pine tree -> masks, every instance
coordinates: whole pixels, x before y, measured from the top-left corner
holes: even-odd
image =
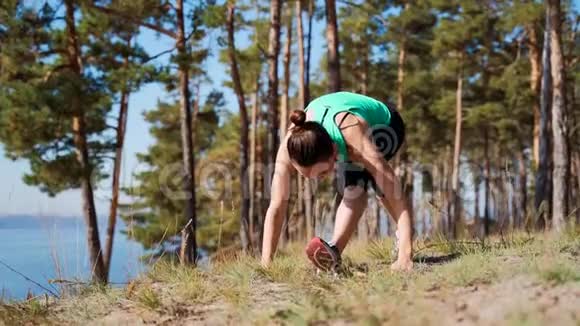
[[[134,40],[138,32],[137,27],[123,22],[96,11],[90,10],[84,12],[85,18],[80,28],[87,34],[91,41],[88,45],[88,55],[99,70],[107,72],[105,81],[110,93],[118,104],[118,114],[115,122],[114,137],[114,145],[113,170],[111,178],[111,187],[112,195],[110,204],[103,258],[106,271],[109,272],[110,268],[118,209],[120,187],[121,165],[123,158],[125,131],[126,133],[129,107],[129,98],[131,93],[139,89],[142,84],[152,79],[155,72],[153,67],[146,63],[150,60],[147,55]]]
[[[538,219],[535,224],[540,229],[548,227],[547,223],[552,206],[550,195],[551,175],[549,171],[550,163],[550,149],[551,145],[549,129],[549,124],[551,119],[552,81],[550,56],[551,58],[551,35],[549,32],[551,29],[552,19],[551,15],[545,15],[545,24],[544,39],[542,55],[542,73],[541,90],[540,107],[541,113],[540,117],[539,146],[539,157],[538,170],[536,175],[535,190],[535,199],[534,206],[537,212]]]
[[[336,5],[336,0],[325,0],[326,29],[327,49],[327,54],[328,92],[338,92],[341,88],[340,60],[339,53],[339,46],[340,46],[337,22]]]
[[[94,181],[103,179],[102,163],[112,148],[111,143],[103,136],[107,128],[106,117],[111,109],[111,99],[106,89],[106,82],[97,74],[88,73],[94,66],[86,56],[87,33],[80,28],[86,18],[86,12],[75,18],[79,5],[71,0],[66,0],[61,12],[47,4],[37,11],[18,2],[13,2],[0,7],[3,23],[0,81],[0,139],[4,144],[7,155],[12,159],[23,158],[30,162],[30,172],[24,176],[24,182],[38,187],[51,196],[65,190],[80,188],[83,215],[87,228],[87,238],[93,282],[106,282],[107,274],[103,259],[93,195]],[[56,28],[52,26],[58,15],[64,15],[64,23]]]
[[[275,162],[278,145],[279,144],[278,133],[279,128],[278,123],[278,60],[280,49],[280,36],[281,14],[282,1],[278,0],[272,0],[270,6],[270,24],[268,50],[268,120],[269,126],[268,143],[269,153],[268,166],[272,169]]]
[[[483,9],[480,4],[475,1],[454,1],[452,2],[440,2],[439,7],[440,11],[445,14],[441,20],[435,32],[434,50],[437,55],[442,57],[439,74],[449,86],[454,85],[448,88],[447,93],[441,98],[437,104],[442,109],[455,103],[455,121],[454,146],[452,163],[450,188],[447,201],[447,207],[449,218],[447,227],[450,234],[457,236],[461,218],[461,208],[459,175],[462,137],[463,107],[463,96],[464,88],[463,83],[470,73],[466,68],[473,64],[469,61],[478,46],[477,40],[482,39],[481,30],[482,21],[487,18],[482,13]]]
[[[230,70],[232,74],[232,80],[237,98],[240,112],[240,170],[240,178],[242,187],[241,191],[242,197],[240,224],[240,236],[242,247],[244,251],[249,251],[252,246],[252,240],[250,228],[249,214],[250,198],[248,174],[247,173],[249,165],[248,159],[248,139],[249,133],[248,128],[249,124],[246,105],[245,92],[240,77],[237,60],[237,56],[235,44],[235,31],[234,27],[235,7],[235,3],[228,3],[227,8],[227,25],[228,53],[230,64]]]
[[[567,133],[568,124],[566,108],[566,95],[564,63],[564,58],[562,44],[562,29],[560,0],[549,0],[546,5],[546,15],[550,17],[551,24],[546,29],[550,35],[550,57],[552,81],[553,85],[552,96],[552,121],[553,149],[553,188],[552,201],[553,207],[552,226],[555,232],[562,232],[565,227],[566,220],[568,213],[569,176],[570,172],[569,162],[568,131]]]
[[[304,28],[303,23],[304,4],[305,0],[297,0],[296,5],[298,56],[298,100],[299,106],[302,110],[308,105],[309,99],[309,78],[308,59],[311,55],[305,52]],[[298,212],[299,216],[304,215],[304,233],[307,239],[313,238],[315,228],[312,208],[313,206],[313,200],[312,196],[311,183],[308,179],[298,175],[297,180],[298,192],[297,196],[298,204]],[[314,2],[309,0],[309,26],[308,45],[311,38],[312,14]],[[311,50],[309,44],[307,49]]]
[[[173,78],[166,78],[169,89],[177,89],[180,95],[181,111],[181,135],[183,170],[182,191],[188,195],[184,199],[186,203],[183,213],[187,222],[183,226],[181,261],[186,264],[195,264],[196,256],[196,192],[194,188],[195,182],[195,166],[193,130],[196,118],[191,106],[191,91],[189,87],[189,82],[193,75],[203,75],[199,66],[208,55],[207,49],[199,49],[199,41],[204,38],[205,32],[202,19],[208,3],[204,2],[196,2],[187,8],[183,0],[178,0],[174,6],[164,1],[148,0],[141,3],[133,3],[127,2],[113,3],[109,6],[102,6],[98,4],[91,4],[91,8],[112,16],[124,19],[129,23],[147,28],[157,32],[175,41],[175,48],[170,51],[175,53],[172,57],[172,63],[177,64],[177,81]],[[186,15],[189,21],[186,25]]]
[[[134,175],[136,185],[125,190],[134,200],[130,203],[123,205],[123,219],[132,226],[128,236],[143,244],[146,249],[151,249],[154,255],[177,255],[180,242],[180,233],[187,221],[182,214],[185,204],[179,176],[182,166],[179,162],[182,157],[180,142],[180,104],[160,102],[154,110],[150,110],[145,113],[145,118],[151,125],[150,132],[155,141],[146,153],[140,153],[137,158],[147,169]],[[227,193],[233,189],[239,189],[239,183],[232,183],[239,178],[229,174],[232,171],[239,171],[239,161],[231,159],[239,157],[239,119],[220,113],[225,104],[222,93],[212,92],[203,102],[199,103],[198,126],[195,130],[196,148],[196,156],[199,160],[196,173],[198,183],[195,188],[199,199],[196,208],[199,216],[198,233],[200,242],[206,250],[215,250],[219,246],[227,246],[239,237],[239,218],[234,217],[235,211],[229,208],[230,200],[237,202],[241,199],[236,193]]]

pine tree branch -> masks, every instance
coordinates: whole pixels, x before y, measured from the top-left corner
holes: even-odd
[[[346,5],[354,7],[362,11],[371,15],[372,15],[372,17],[377,19],[384,27],[388,26],[388,23],[386,19],[385,19],[381,16],[376,14],[376,10],[372,10],[367,8],[365,8],[363,4],[359,4],[349,0],[338,0],[338,2]]]
[[[45,83],[49,81],[50,79],[54,74],[55,73],[61,70],[68,68],[72,67],[71,66],[70,64],[63,64],[65,65],[60,65],[49,71],[43,78],[43,83]]]
[[[172,10],[177,10],[175,6],[169,1],[166,1],[162,7],[168,7],[174,9]]]
[[[90,8],[94,9],[106,14],[116,16],[121,18],[126,19],[131,22],[147,28],[170,37],[177,40],[177,34],[169,30],[157,25],[149,23],[136,19],[132,16],[116,10],[110,8],[98,6],[91,3]]]
[[[264,58],[268,58],[270,57],[266,50],[259,44],[257,44],[257,47],[260,53]]]
[[[64,49],[49,49],[51,50],[40,51],[35,54],[40,57],[45,57],[57,54],[62,54],[66,53],[66,50]]]
[[[154,60],[166,54],[173,52],[176,48],[175,46],[170,49],[163,51],[153,56],[149,57],[141,63],[143,63],[144,64]]]

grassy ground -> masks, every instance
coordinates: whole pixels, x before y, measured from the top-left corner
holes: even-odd
[[[485,243],[466,241],[449,242],[442,240],[420,241],[416,243],[415,271],[408,274],[390,272],[392,242],[388,239],[370,244],[352,243],[345,254],[345,274],[338,277],[330,275],[316,275],[303,254],[303,244],[292,245],[281,252],[270,269],[262,269],[255,258],[242,256],[213,266],[210,271],[200,271],[162,263],[156,264],[149,273],[124,288],[87,288],[79,295],[56,301],[34,299],[19,303],[0,303],[0,324],[93,324],[97,325],[140,324],[289,324],[302,325],[313,324],[408,325],[451,324],[474,325],[580,325],[580,233],[569,233],[560,237],[516,235],[505,238],[495,238]]]

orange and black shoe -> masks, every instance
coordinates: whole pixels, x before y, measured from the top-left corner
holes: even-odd
[[[333,245],[333,247],[319,237],[314,237],[309,243],[306,248],[306,253],[311,262],[319,269],[327,272],[330,271],[334,272],[338,272],[341,264],[341,260],[340,253],[337,247]]]

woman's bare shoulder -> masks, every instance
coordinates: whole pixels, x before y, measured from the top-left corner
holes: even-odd
[[[335,117],[335,121],[340,130],[342,134],[346,144],[348,153],[351,160],[357,161],[359,151],[357,149],[361,147],[363,143],[363,138],[366,134],[366,130],[368,129],[368,124],[361,118],[353,114],[349,114],[348,112],[339,112]]]
[[[286,133],[285,137],[281,140],[278,151],[276,159],[276,165],[281,164],[280,168],[285,167],[286,167],[290,170],[292,170],[293,169],[289,155],[288,149],[287,146],[287,142],[290,136],[290,131],[289,129]]]

